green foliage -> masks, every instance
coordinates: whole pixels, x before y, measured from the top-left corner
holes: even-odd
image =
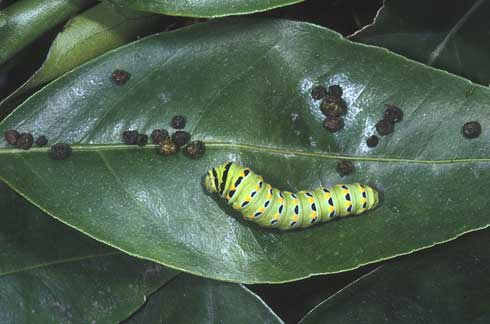
[[[2,248],[0,255],[0,323],[34,323],[109,322],[118,322],[124,320],[144,303],[146,296],[175,276],[176,272],[149,262],[142,262],[103,245],[69,228],[54,220],[16,194],[4,184],[0,184],[0,207],[2,211],[0,222],[0,241]]]
[[[489,311],[484,299],[489,290],[487,240],[490,219],[487,211],[489,152],[489,89],[461,77],[488,85],[485,15],[489,8],[483,0],[459,3],[386,0],[374,22],[364,29],[367,12],[374,12],[382,5],[376,0],[361,2],[325,1],[328,15],[322,16],[322,2],[285,0],[253,1],[109,1],[105,2],[20,0],[1,3],[0,22],[0,133],[13,129],[48,137],[49,146],[20,150],[0,139],[0,323],[48,323],[279,322],[296,323],[304,314],[303,323],[348,322],[487,322]],[[383,192],[381,207],[367,214],[288,233],[261,228],[244,220],[221,200],[206,194],[200,182],[209,169],[230,159],[248,166],[278,188],[293,191],[338,183],[362,182]],[[122,144],[122,131],[132,129],[149,135],[154,128],[167,128],[174,115],[185,115],[192,139],[204,141],[207,150],[201,159],[190,159],[181,152],[171,156],[158,155],[158,145],[130,146]],[[324,127],[319,100],[311,99],[312,86],[340,84],[347,107],[343,130],[330,134]],[[398,105],[405,117],[371,149],[365,140],[376,132],[375,124],[382,118],[385,104]],[[72,145],[73,154],[66,160],[51,160],[48,147],[58,141]],[[472,140],[462,135],[463,123],[478,120],[483,133]],[[343,177],[335,171],[339,159],[354,162],[355,173]],[[178,18],[159,14],[193,17],[216,17],[266,11],[249,17],[212,19]],[[111,76],[116,69],[129,72],[128,81],[118,85]],[[352,35],[349,41],[330,29]],[[264,283],[250,286],[259,296],[241,284]],[[47,83],[37,94],[30,92]],[[302,2],[282,9],[269,9]]]
[[[313,309],[300,323],[309,324],[324,322],[333,323],[380,323],[384,322],[411,323],[484,323],[489,321],[490,307],[487,301],[490,282],[490,258],[487,247],[490,242],[489,230],[485,230],[465,237],[457,241],[380,266],[371,272],[329,298]]]
[[[39,0],[20,0],[0,12],[0,38],[2,41],[0,48],[0,64],[4,63],[23,48],[42,34],[94,2],[93,0],[76,0],[72,1],[56,0],[47,1]]]
[[[146,11],[169,15],[193,17],[220,17],[234,15],[251,13],[268,10],[279,7],[300,2],[304,0],[208,0],[192,1],[170,0],[107,0],[107,2],[137,10]]]
[[[157,31],[159,26],[166,21],[160,16],[115,7],[109,4],[101,3],[76,16],[67,22],[63,31],[57,35],[51,46],[43,65],[31,76],[27,82],[20,87],[6,99],[0,103],[0,113],[7,110],[14,104],[17,97],[58,77],[66,72],[103,53],[141,37]]]
[[[420,0],[411,1],[397,0],[387,0],[377,16],[374,23],[352,36],[352,40],[383,47],[404,55],[431,66],[437,67],[470,79],[486,86],[490,85],[490,66],[484,62],[490,53],[490,46],[488,42],[488,16],[490,12],[490,2],[481,0],[459,1],[450,2],[443,0],[434,0],[430,1]]]

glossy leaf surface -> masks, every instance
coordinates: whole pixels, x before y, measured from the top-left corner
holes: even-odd
[[[40,0],[23,0],[14,3],[0,12],[0,37],[1,41],[0,52],[0,64],[4,63],[15,54],[42,34],[70,17],[94,2],[93,0],[73,0],[69,1],[61,0],[52,0],[48,1]]]
[[[302,320],[301,324],[316,323],[428,323],[482,323],[488,323],[490,308],[487,301],[490,294],[490,258],[487,251],[490,240],[489,231],[485,230],[462,238],[443,246],[439,247],[386,264],[371,273],[348,286],[319,305]]]
[[[353,40],[390,49],[395,52],[431,66],[443,69],[487,86],[490,85],[490,66],[487,59],[490,54],[490,46],[488,40],[488,17],[490,13],[490,2],[483,0],[455,1],[433,0],[429,1],[419,0],[412,1],[394,0],[386,0],[373,23],[352,36]]]
[[[0,111],[7,110],[6,105],[12,105],[16,98],[33,88],[38,87],[58,77],[66,72],[103,53],[141,37],[160,30],[160,26],[166,20],[161,16],[120,8],[105,3],[101,3],[72,18],[66,25],[63,31],[57,35],[42,66],[32,75],[30,79],[0,104]]]
[[[108,2],[137,10],[147,11],[169,15],[195,17],[219,17],[223,16],[244,14],[267,10],[300,2],[304,0],[193,0],[189,1],[173,0],[107,0]]]
[[[0,125],[0,132],[11,128],[46,135],[51,142],[75,143],[73,156],[63,161],[51,161],[45,148],[26,151],[5,147],[0,150],[0,177],[51,215],[99,240],[132,254],[202,276],[240,282],[281,282],[324,273],[343,271],[380,260],[408,253],[452,239],[466,232],[486,227],[490,222],[487,205],[490,158],[489,90],[468,81],[408,60],[381,49],[349,42],[333,32],[308,24],[288,21],[243,19],[201,24],[174,32],[153,36],[119,49],[101,57],[50,84],[23,104]],[[206,194],[201,185],[202,176],[212,167],[227,160],[234,160],[249,166],[276,187],[292,191],[337,183],[361,182],[374,186],[385,193],[381,207],[362,216],[315,226],[304,231],[282,232],[263,229],[241,219],[220,200]],[[170,157],[158,156],[155,146],[138,147],[121,145],[121,132],[131,128],[150,135],[152,129],[166,127],[175,114],[185,114],[192,139],[206,141],[207,151],[203,158],[191,161],[180,153]],[[315,84],[341,84],[348,107],[344,130],[332,135],[323,128],[319,102],[310,98],[311,87]],[[394,133],[382,138],[376,148],[368,148],[365,141],[382,115],[385,103],[398,104],[405,113],[404,119],[396,125]],[[483,130],[479,138],[470,140],[462,137],[461,126],[469,120],[479,120]],[[334,168],[340,158],[352,159],[357,169],[353,175],[340,177]],[[116,86],[110,77],[115,68],[127,70],[131,75],[126,85]]]
[[[266,304],[256,295],[242,285],[215,281],[184,274],[180,274],[150,297],[147,303],[124,324],[149,323],[244,323],[283,323]]]
[[[153,263],[132,258],[93,240],[51,218],[16,194],[4,184],[0,182],[0,243],[2,247],[0,251],[0,322],[5,324],[40,323],[69,323],[118,322],[125,319],[145,302],[146,297],[177,274],[176,272]]]

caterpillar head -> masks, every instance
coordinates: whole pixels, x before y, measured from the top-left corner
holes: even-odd
[[[217,193],[223,194],[224,187],[224,183],[226,183],[227,176],[230,169],[233,163],[227,162],[217,167],[210,169],[205,177],[203,184],[207,191],[211,193]],[[220,191],[221,188],[221,193]]]
[[[219,183],[217,171],[214,167],[213,169],[209,170],[207,174],[204,179],[203,184],[207,191],[211,193],[219,192],[218,191],[218,181]]]

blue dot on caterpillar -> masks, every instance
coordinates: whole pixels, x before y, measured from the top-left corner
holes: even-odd
[[[251,169],[232,162],[227,162],[209,170],[204,180],[204,187],[211,193],[217,193],[233,208],[241,213],[244,219],[255,222],[262,227],[286,230],[309,227],[315,224],[328,221],[338,217],[361,214],[377,207],[379,203],[379,192],[370,186],[358,183],[348,184],[341,184],[293,193],[279,190],[266,183],[261,176],[254,173]]]

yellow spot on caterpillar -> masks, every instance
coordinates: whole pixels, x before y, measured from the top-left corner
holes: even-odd
[[[335,209],[333,206],[329,206],[329,213],[333,212]]]
[[[292,219],[294,222],[297,222],[299,218],[298,215],[294,215]]]
[[[276,221],[279,217],[280,216],[279,213],[276,213],[273,217]]]
[[[235,191],[236,189],[235,185],[232,185],[230,188],[231,191]]]
[[[252,197],[250,196],[249,196],[244,199],[246,202],[250,202]]]
[[[265,208],[263,207],[261,207],[257,210],[262,213],[263,211],[264,213]]]
[[[293,199],[293,203],[297,204],[298,203],[298,199]]]
[[[314,202],[314,198],[313,197],[309,197],[308,200],[309,203],[313,203]]]
[[[284,198],[279,198],[279,203],[281,203],[282,204],[284,200]]]
[[[316,219],[317,217],[317,213],[316,212],[312,212],[311,214],[311,218]]]

